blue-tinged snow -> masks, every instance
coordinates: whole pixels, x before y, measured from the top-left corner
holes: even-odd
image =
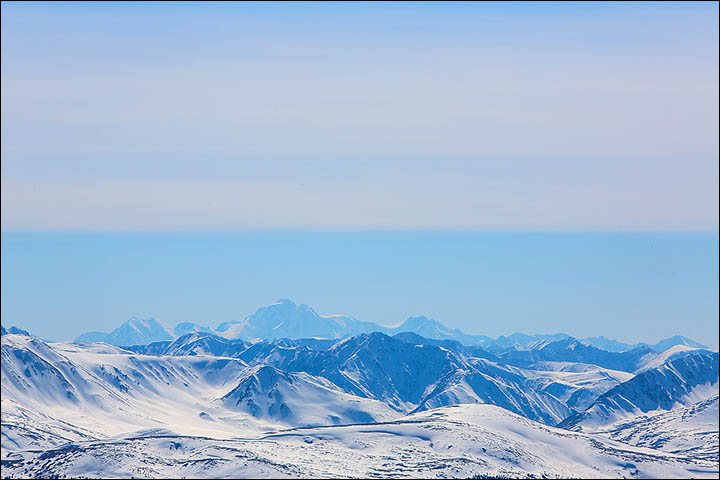
[[[145,344],[121,347],[102,342],[48,342],[23,334],[2,334],[2,476],[202,476],[405,476],[452,476],[717,477],[717,436],[718,354],[679,343],[661,353],[646,346],[623,352],[606,352],[567,336],[538,338],[529,344],[492,348],[465,345],[453,339],[428,339],[414,332],[368,333],[337,339],[231,339],[190,326],[187,334]],[[263,313],[280,330],[299,323],[272,316],[279,310],[317,316],[311,309],[282,301]],[[133,320],[122,331],[140,334],[167,329],[150,320]],[[347,318],[334,317],[333,325],[352,324]]]
[[[643,371],[631,379],[616,386],[603,394],[583,412],[574,415],[563,421],[559,426],[585,431],[591,431],[636,416],[656,411],[666,411],[705,399],[717,394],[719,373],[718,353],[700,351],[700,353],[692,354],[669,360],[658,367]]]

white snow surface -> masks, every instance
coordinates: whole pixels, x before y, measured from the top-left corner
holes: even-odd
[[[20,451],[3,464],[3,478],[44,475],[66,477],[139,477],[144,478],[173,477],[214,478],[228,476],[239,478],[333,477],[352,478],[396,477],[401,478],[465,478],[476,476],[523,478],[531,476],[549,478],[624,478],[632,476],[647,478],[675,478],[679,477],[716,478],[719,470],[716,462],[693,459],[690,463],[685,456],[620,443],[600,437],[544,426],[496,406],[484,405],[459,405],[420,412],[394,421],[360,425],[301,428],[230,439],[217,439],[204,436],[181,436],[168,431],[148,431],[96,441],[79,441],[47,451]]]
[[[709,398],[678,408],[667,411],[654,411],[598,429],[598,433],[608,438],[639,446],[646,446],[668,452],[680,454],[690,454],[697,458],[701,458],[716,462],[720,461],[718,448],[720,424],[719,426],[718,394]]]
[[[389,337],[367,336],[336,343],[326,358],[345,347],[355,352],[332,379],[301,372],[287,372],[265,364],[249,365],[242,359],[209,355],[200,348],[191,355],[144,355],[103,343],[49,343],[24,335],[2,335],[2,478],[50,477],[191,478],[236,477],[392,477],[436,478],[443,477],[654,478],[718,478],[717,383],[696,386],[669,411],[635,412],[593,432],[576,432],[544,425],[500,407],[483,403],[487,394],[506,391],[489,398],[528,402],[529,407],[557,416],[563,403],[576,391],[594,395],[635,375],[573,362],[542,362],[538,371],[506,366],[476,358],[477,372],[464,364],[416,394],[424,400],[413,414],[405,414],[376,394],[362,398],[338,386],[341,381],[360,390],[371,388],[370,365],[389,380],[402,378],[402,370],[432,355],[451,356],[449,350],[393,342]],[[376,359],[393,357],[394,348],[413,353],[401,363],[392,360],[376,365]],[[539,390],[522,391],[513,376],[525,378]],[[391,355],[378,358],[364,344]]]
[[[700,350],[704,350],[694,347],[681,344],[670,347],[656,356],[649,359],[649,361],[645,362],[642,367],[634,373],[640,373],[644,371],[659,367],[670,359],[677,358],[685,354]]]

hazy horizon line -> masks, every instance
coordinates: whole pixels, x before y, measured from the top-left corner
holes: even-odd
[[[501,227],[425,227],[411,228],[401,227],[397,228],[389,227],[358,227],[344,226],[342,227],[266,227],[179,229],[58,229],[0,229],[0,234],[24,234],[47,233],[76,234],[214,234],[271,233],[517,233],[540,234],[566,233],[591,234],[597,233],[618,234],[685,234],[716,235],[720,234],[720,228],[714,229],[647,229],[643,228],[613,229],[580,227],[576,228],[529,228],[521,227],[515,228]]]

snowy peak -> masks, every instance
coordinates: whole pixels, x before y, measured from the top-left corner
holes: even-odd
[[[658,352],[664,352],[671,348],[679,345],[688,347],[695,348],[707,349],[708,347],[692,340],[686,337],[678,335],[660,341],[654,345],[649,347]]]
[[[696,348],[708,349],[708,347],[683,336],[676,335],[660,341],[652,346],[645,343],[640,343],[633,345],[628,344],[609,339],[603,336],[584,338],[579,340],[586,345],[593,346],[600,349],[612,352],[623,352],[638,348],[646,347],[656,352],[661,353],[674,346],[681,345]]]
[[[632,345],[616,341],[616,340],[609,339],[604,336],[598,336],[596,337],[590,337],[581,339],[581,342],[586,345],[595,347],[606,351],[613,352],[622,352],[630,350],[635,347]]]
[[[491,346],[497,349],[510,348],[527,349],[532,345],[544,342],[550,343],[567,338],[569,336],[563,333],[553,334],[542,334],[528,335],[520,333],[515,333],[508,336],[500,336],[496,339],[489,342],[487,346]]]
[[[660,353],[655,353],[651,355],[647,355],[647,359],[642,367],[638,369],[636,373],[638,373],[655,368],[661,367],[664,363],[689,355],[705,353],[713,353],[712,351],[688,346],[683,344],[677,344],[667,349]]]
[[[241,341],[237,340],[228,340],[210,333],[204,332],[193,332],[181,336],[171,341],[154,342],[146,345],[137,345],[127,348],[137,353],[156,355],[172,355],[176,356],[187,355],[209,355],[223,357],[230,357],[234,356],[245,348],[245,344]]]
[[[430,319],[424,316],[419,316],[417,317],[410,317],[399,326],[394,329],[399,332],[411,332],[427,338],[444,339],[451,339],[463,335],[460,330],[452,330],[433,319]]]
[[[572,337],[568,337],[564,339],[556,341],[551,341],[545,340],[529,346],[528,350],[535,350],[547,352],[568,350],[570,351],[574,351],[579,348],[581,350],[584,346],[578,340]]]
[[[215,331],[226,338],[238,338],[246,340],[287,338],[291,339],[308,338],[340,339],[364,333],[379,332],[389,334],[404,332],[412,332],[427,338],[458,341],[467,345],[475,345],[484,344],[491,340],[489,337],[465,334],[457,329],[451,330],[438,321],[423,316],[411,317],[394,326],[384,326],[376,323],[363,321],[344,315],[321,315],[314,309],[304,304],[298,304],[288,299],[281,299],[270,305],[259,308],[256,312],[239,322],[222,322]]]
[[[458,329],[450,329],[437,320],[423,316],[412,316],[397,324],[388,326],[366,321],[361,321],[349,316],[336,314],[327,315],[318,313],[314,308],[283,298],[269,305],[259,308],[251,315],[240,321],[227,321],[220,323],[215,330],[190,322],[179,323],[173,330],[155,319],[132,318],[110,333],[98,332],[88,332],[78,337],[75,341],[90,342],[105,342],[120,346],[129,346],[170,340],[192,332],[214,333],[227,339],[250,341],[282,339],[312,339],[337,340],[365,333],[379,332],[391,335],[405,332],[414,333],[427,339],[456,341],[465,346],[476,346],[494,354],[508,349],[538,351],[560,341],[567,341],[567,345],[559,344],[552,347],[573,350],[589,347],[613,353],[618,353],[645,348],[652,352],[662,352],[676,345],[683,345],[695,348],[708,348],[683,336],[675,336],[662,341],[655,345],[639,344],[632,346],[602,337],[576,339],[564,333],[527,335],[518,333],[493,339],[487,336],[467,334]]]
[[[162,322],[154,318],[145,318],[132,317],[120,326],[109,333],[97,332],[89,332],[76,338],[77,342],[103,342],[118,346],[128,346],[146,344],[159,341],[172,340],[177,336],[173,330]]]
[[[195,323],[189,322],[180,322],[173,330],[173,334],[178,337],[189,333],[198,332],[206,332],[208,333],[212,331],[207,327],[199,325]]]
[[[238,385],[232,390],[222,397],[223,400],[232,400],[237,404],[242,401],[252,397],[256,397],[262,394],[270,394],[282,384],[287,384],[292,385],[294,382],[292,375],[267,365],[258,365],[247,370],[239,379]]]
[[[395,326],[387,327],[383,330],[378,330],[391,334],[395,334],[405,332],[410,332],[426,338],[440,340],[451,340],[459,342],[465,345],[484,345],[491,341],[489,337],[478,335],[469,335],[464,333],[458,329],[451,329],[436,320],[428,318],[424,316],[410,317],[400,324]]]
[[[357,322],[353,318],[337,315],[322,316],[313,309],[304,304],[298,305],[287,299],[281,299],[271,305],[259,308],[256,312],[237,324],[223,324],[217,329],[228,338],[239,338],[245,340],[285,338],[341,338],[348,335],[351,330],[349,326]]]

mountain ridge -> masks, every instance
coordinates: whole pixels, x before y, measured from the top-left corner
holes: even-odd
[[[224,321],[214,329],[188,322],[183,322],[172,328],[153,318],[139,319],[134,317],[109,333],[99,332],[87,332],[77,337],[75,341],[97,342],[102,341],[119,346],[130,346],[174,339],[191,332],[207,332],[232,340],[254,341],[284,338],[295,339],[306,338],[341,339],[364,333],[379,332],[391,335],[406,332],[414,333],[426,338],[457,341],[465,346],[480,346],[493,353],[511,348],[529,349],[542,342],[552,342],[574,337],[564,333],[531,335],[518,333],[493,339],[487,336],[466,334],[459,329],[452,329],[433,319],[423,316],[409,317],[396,325],[388,326],[356,319],[346,315],[321,315],[314,309],[304,304],[298,304],[288,299],[281,299],[268,306],[261,307],[241,321]],[[629,345],[602,337],[580,338],[576,340],[585,345],[619,354],[645,346],[660,353],[676,345],[685,345],[694,348],[709,348],[699,343],[678,334],[651,345],[644,343]],[[149,327],[139,328],[143,321],[149,323]]]

